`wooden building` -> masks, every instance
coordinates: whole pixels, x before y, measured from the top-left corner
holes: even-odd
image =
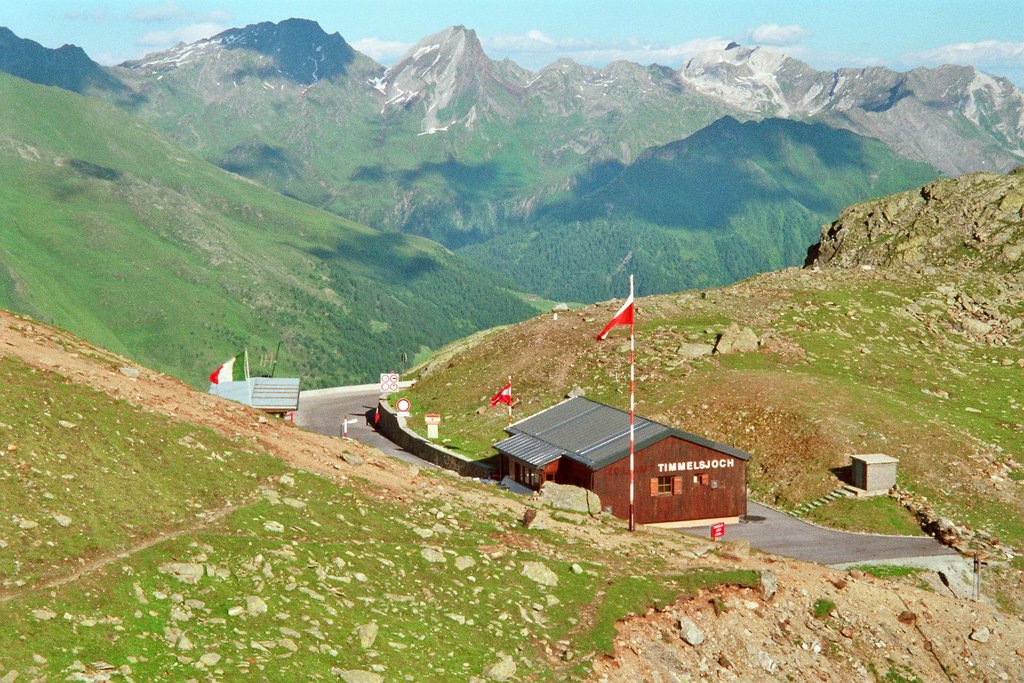
[[[507,427],[508,438],[495,445],[500,455],[500,474],[536,490],[545,481],[579,486],[596,492],[607,510],[617,517],[629,518],[629,413],[579,396],[568,400]],[[735,522],[746,513],[746,465],[750,456],[744,451],[635,416],[634,511],[636,521],[641,524],[675,526],[697,526],[720,521]]]

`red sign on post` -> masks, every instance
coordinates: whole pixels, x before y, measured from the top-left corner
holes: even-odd
[[[725,532],[725,523],[722,522],[711,525],[711,539],[717,539],[724,536]]]

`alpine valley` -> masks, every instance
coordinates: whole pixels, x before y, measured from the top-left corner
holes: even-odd
[[[51,149],[45,130],[30,141],[18,124],[6,131],[9,163],[24,170],[43,167],[77,173],[67,160],[115,173],[113,181],[86,174],[89,186],[116,188],[86,200],[96,221],[146,204],[144,191],[131,203],[117,186],[124,178],[155,179],[122,166],[111,152],[141,154],[119,135],[145,135],[146,166],[174,168],[182,180],[171,187],[201,186],[203,197],[190,197],[197,212],[229,212],[240,240],[225,251],[252,261],[235,272],[246,285],[230,286],[226,275],[175,278],[176,283],[194,281],[198,295],[184,299],[171,287],[153,287],[154,298],[130,316],[117,315],[97,297],[71,308],[55,302],[61,291],[84,291],[71,281],[51,285],[52,301],[38,295],[25,264],[5,255],[2,305],[32,313],[195,381],[212,357],[183,357],[187,342],[155,333],[141,319],[162,308],[161,295],[200,302],[209,292],[208,309],[228,293],[238,318],[267,320],[263,343],[279,338],[313,378],[367,378],[387,361],[374,343],[358,347],[349,337],[384,334],[410,357],[470,330],[527,316],[531,309],[506,291],[513,289],[551,299],[591,302],[622,294],[628,272],[635,272],[642,294],[714,286],[802,262],[819,229],[849,204],[915,187],[941,176],[983,169],[1005,171],[1024,161],[1024,95],[1011,83],[960,65],[898,73],[880,67],[821,72],[776,52],[737,45],[697,55],[679,69],[619,61],[597,69],[562,59],[536,72],[487,57],[474,31],[457,25],[424,39],[392,67],[381,66],[311,20],[253,24],[110,68],[99,66],[77,48],[48,49],[0,29],[0,69],[27,80],[84,94],[64,97],[5,79],[8,109],[24,97],[35,103],[6,115],[24,117],[40,99],[59,100],[64,117],[84,116],[80,130],[93,148]],[[265,273],[285,258],[267,234],[301,235],[311,221],[321,227],[297,260],[281,265],[278,278],[291,282],[327,262],[336,264],[300,287],[359,323],[332,325],[336,345],[291,326],[296,312],[318,307],[291,299]],[[216,221],[177,211],[162,211],[160,227],[143,230],[146,239],[182,239],[201,245],[220,240]],[[387,269],[385,263],[417,263],[422,248],[459,283],[419,285],[419,267]],[[242,341],[242,328],[215,329],[172,317],[190,335]],[[356,280],[366,274],[404,304],[377,307]],[[121,273],[158,267],[143,250],[118,249]],[[445,315],[402,323],[426,296]],[[243,190],[276,207],[273,211],[236,199]],[[81,238],[69,217],[65,238],[70,250]],[[401,235],[427,237],[455,253]],[[30,230],[17,214],[8,212],[7,221]],[[360,247],[352,247],[349,230],[361,231]],[[339,373],[320,370],[327,361],[344,367]],[[365,306],[337,293],[357,291]],[[23,201],[22,210],[35,211],[41,202]],[[267,309],[292,311],[267,318]],[[62,260],[47,271],[69,269]],[[117,277],[103,285],[117,291]]]

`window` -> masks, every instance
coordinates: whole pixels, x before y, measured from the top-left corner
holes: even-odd
[[[651,478],[651,496],[661,496],[672,495],[672,477],[668,476],[661,476],[663,477]]]
[[[683,476],[662,476],[650,479],[651,489],[651,496],[660,496],[679,495],[683,493]]]

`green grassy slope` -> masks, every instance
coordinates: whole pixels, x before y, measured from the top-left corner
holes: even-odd
[[[211,369],[246,345],[254,356],[284,342],[278,373],[300,373],[310,386],[370,379],[375,372],[400,366],[400,357],[485,327],[529,315],[529,306],[492,284],[491,278],[435,244],[415,237],[381,233],[289,199],[212,166],[168,142],[131,117],[101,102],[0,75],[0,115],[5,120],[0,146],[0,305],[26,312],[199,385]]]
[[[637,310],[637,413],[752,452],[749,474],[753,498],[790,509],[818,498],[840,484],[831,469],[848,465],[850,453],[887,453],[900,458],[898,484],[927,498],[941,514],[983,530],[1019,548],[1024,546],[1024,508],[1021,503],[1024,440],[1019,327],[1002,344],[980,342],[960,328],[951,290],[989,298],[1009,320],[1024,318],[1024,301],[1011,275],[941,269],[929,274],[903,272],[898,276],[860,269],[816,273],[792,271],[763,275],[724,289],[640,299]],[[628,333],[621,329],[601,344],[593,338],[616,309],[612,306],[589,306],[498,330],[424,368],[421,379],[409,394],[416,411],[409,424],[420,426],[423,412],[443,414],[442,438],[469,457],[487,458],[508,420],[501,410],[481,410],[510,373],[520,399],[516,414],[523,418],[559,401],[577,384],[591,398],[623,408],[628,405]],[[713,343],[717,334],[733,321],[752,327],[764,340],[758,352],[686,360],[679,348],[685,343]]]
[[[676,291],[682,288],[719,286],[754,274],[801,263],[821,224],[829,221],[847,204],[917,186],[936,177],[937,172],[926,165],[902,159],[879,142],[828,127],[774,119],[742,123],[726,116],[686,139],[648,150],[631,165],[609,162],[595,165],[570,192],[538,208],[528,223],[510,226],[494,240],[466,247],[462,253],[499,272],[515,276],[527,288],[553,298],[593,301],[623,294],[627,273],[635,272],[646,293]]]
[[[0,494],[5,506],[0,532],[0,670],[29,680],[89,677],[105,671],[147,681],[214,677],[223,681],[337,679],[340,671],[374,670],[389,680],[460,680],[480,675],[504,653],[513,657],[519,673],[541,681],[586,676],[596,656],[612,652],[615,620],[718,584],[757,586],[757,571],[732,570],[714,558],[674,571],[660,552],[600,548],[546,529],[522,529],[500,505],[462,500],[464,491],[479,486],[425,473],[416,475],[424,490],[412,496],[369,483],[353,468],[339,481],[292,469],[244,439],[228,440],[205,428],[157,416],[6,356],[0,362],[3,455],[0,459]],[[541,585],[521,573],[528,562],[542,562],[557,580],[556,586]],[[622,534],[620,522],[578,521],[603,536]],[[666,537],[676,557],[695,542]],[[572,653],[562,658],[550,655],[552,648]]]

